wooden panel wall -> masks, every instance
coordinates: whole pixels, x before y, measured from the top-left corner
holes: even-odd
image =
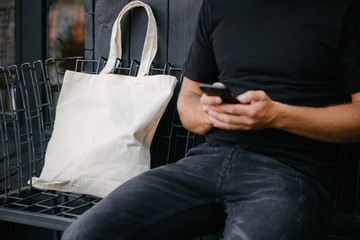
[[[182,67],[193,38],[196,27],[198,12],[202,4],[202,0],[142,0],[152,7],[158,26],[158,51],[154,63],[156,67],[169,63],[174,67]],[[98,60],[101,56],[107,58],[109,51],[109,44],[112,26],[119,13],[130,0],[85,0],[85,47],[86,51],[85,56],[88,59]],[[125,16],[122,22],[123,42],[123,60],[126,67],[132,59],[140,60],[147,23],[147,17],[145,12],[141,7],[133,10]]]

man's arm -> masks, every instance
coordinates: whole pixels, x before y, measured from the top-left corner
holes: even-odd
[[[273,101],[262,91],[249,91],[237,97],[243,104],[231,105],[225,104],[209,107],[208,112],[210,122],[216,127],[224,129],[243,130],[258,130],[268,128],[275,128],[280,129],[302,136],[307,137],[321,141],[343,143],[360,142],[360,92],[356,93],[352,95],[352,103],[340,105],[318,108],[292,106]],[[208,97],[203,100],[208,104],[215,100]]]
[[[220,104],[222,100],[218,97],[205,96],[199,88],[199,83],[193,81],[184,77],[184,79],[178,101],[178,109],[181,121],[186,129],[198,134],[204,134],[214,127],[231,130],[259,130],[269,128],[274,128],[281,129],[302,136],[307,137],[321,141],[343,143],[360,142],[360,92],[356,93],[352,95],[352,103],[340,105],[318,108],[293,106],[277,102],[272,100],[262,91],[249,91],[237,97],[244,104]]]
[[[196,82],[184,77],[182,84],[181,90],[178,99],[177,106],[181,122],[185,128],[192,132],[199,134],[204,134],[213,128],[213,124],[209,121],[209,116],[204,112],[202,104],[200,103],[200,99],[202,95],[202,91],[198,88],[200,83]]]
[[[280,109],[279,118],[275,126],[281,129],[300,135],[322,141],[344,143],[349,143],[360,142],[360,92],[352,94],[352,103],[322,108],[316,108],[294,107],[287,105],[284,106]]]

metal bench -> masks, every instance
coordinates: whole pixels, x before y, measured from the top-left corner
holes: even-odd
[[[25,63],[20,66],[11,66],[7,68],[0,68],[0,78],[3,88],[1,95],[1,121],[0,128],[1,132],[0,165],[1,169],[0,174],[0,220],[46,228],[62,231],[82,213],[97,203],[101,199],[91,196],[53,191],[40,191],[31,187],[28,181],[32,176],[40,174],[44,161],[46,147],[51,135],[54,121],[57,97],[61,87],[61,83],[64,72],[60,70],[60,66],[73,66],[75,70],[84,72],[91,65],[92,73],[98,73],[104,65],[105,60],[91,61],[76,57],[63,59],[48,59],[44,62],[38,61],[31,63]],[[182,127],[175,110],[175,97],[171,101],[170,106],[165,113],[152,145],[152,167],[154,167],[175,161],[183,156],[187,149],[195,145],[197,141],[201,141],[201,137],[191,134]],[[169,63],[162,68],[151,67],[151,74],[169,74],[174,75],[181,79],[181,69],[173,68]],[[125,74],[134,75],[138,67],[138,62],[134,60],[129,68],[122,67],[120,59],[114,74]],[[176,97],[180,84],[180,80],[174,95]]]
[[[104,67],[105,59],[102,58],[96,61],[75,57],[74,58],[52,59],[30,63],[25,63],[20,66],[11,66],[7,68],[0,68],[0,82],[2,90],[0,94],[1,105],[0,126],[0,221],[4,221],[50,229],[58,231],[58,239],[63,230],[84,212],[96,204],[101,199],[91,196],[55,191],[40,191],[31,187],[28,183],[32,176],[39,176],[43,165],[46,148],[52,132],[55,114],[57,97],[60,90],[64,72],[62,68],[97,74]],[[359,239],[360,227],[360,178],[359,151],[353,146],[344,150],[344,155],[349,155],[339,161],[339,177],[335,187],[334,208],[334,214],[328,228],[327,239]],[[168,63],[163,67],[152,67],[150,74],[168,74],[176,76],[180,80],[170,103],[160,123],[151,147],[152,161],[152,168],[165,164],[175,162],[186,154],[188,149],[204,141],[203,137],[195,135],[184,129],[179,120],[176,110],[176,99],[182,79],[180,68],[174,68]],[[138,62],[134,60],[129,67],[123,67],[120,59],[113,74],[124,74],[135,75],[138,67]],[[221,235],[215,235],[210,239],[221,239]]]

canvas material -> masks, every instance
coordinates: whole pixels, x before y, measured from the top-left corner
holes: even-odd
[[[148,16],[148,23],[145,41],[142,54],[141,63],[140,68],[139,66],[138,76],[143,76],[147,75],[151,64],[156,54],[157,50],[157,30],[156,21],[154,17],[151,9],[148,5],[143,3],[139,1],[134,1],[126,5],[120,13],[115,21],[120,23],[122,18],[125,13],[133,8],[141,6],[145,9]],[[108,61],[101,73],[102,74],[111,72],[116,62],[116,58],[121,57],[122,56],[121,31],[121,24],[114,24],[112,30],[110,45],[110,49]]]
[[[156,22],[149,6],[139,1],[134,1],[125,6],[114,24],[111,41],[109,60],[103,71],[98,75],[69,71],[65,73],[64,80],[57,107],[53,133],[47,148],[44,167],[39,178],[32,177],[32,186],[38,188],[88,194],[100,197],[104,197],[117,187],[129,179],[149,169],[150,165],[150,145],[159,122],[172,96],[177,80],[174,76],[164,75],[147,76],[152,61],[155,56],[157,48],[156,40]],[[146,69],[139,72],[137,77],[109,74],[113,69],[116,58],[121,56],[121,39],[113,36],[121,36],[120,21],[123,14],[135,7],[144,7],[149,17],[148,29],[140,69]]]

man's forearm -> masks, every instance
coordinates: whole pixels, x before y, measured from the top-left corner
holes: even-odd
[[[351,103],[342,105],[320,108],[300,107],[281,104],[279,113],[274,122],[274,127],[299,135],[322,141],[340,143],[360,142],[360,103]]]
[[[205,119],[206,118],[205,114],[201,108],[201,106],[199,103],[200,96],[194,94],[189,96],[189,94],[186,95],[179,95],[178,104],[178,110],[180,118],[181,121],[184,127],[190,131],[197,134],[204,134],[209,131],[212,127],[212,125],[206,122]]]
[[[199,134],[204,134],[213,128],[212,124],[209,122],[207,114],[203,111],[202,106],[200,103],[201,92],[198,88],[197,83],[185,78],[183,82],[181,91],[178,98],[177,107],[181,122],[185,128],[194,133]]]

